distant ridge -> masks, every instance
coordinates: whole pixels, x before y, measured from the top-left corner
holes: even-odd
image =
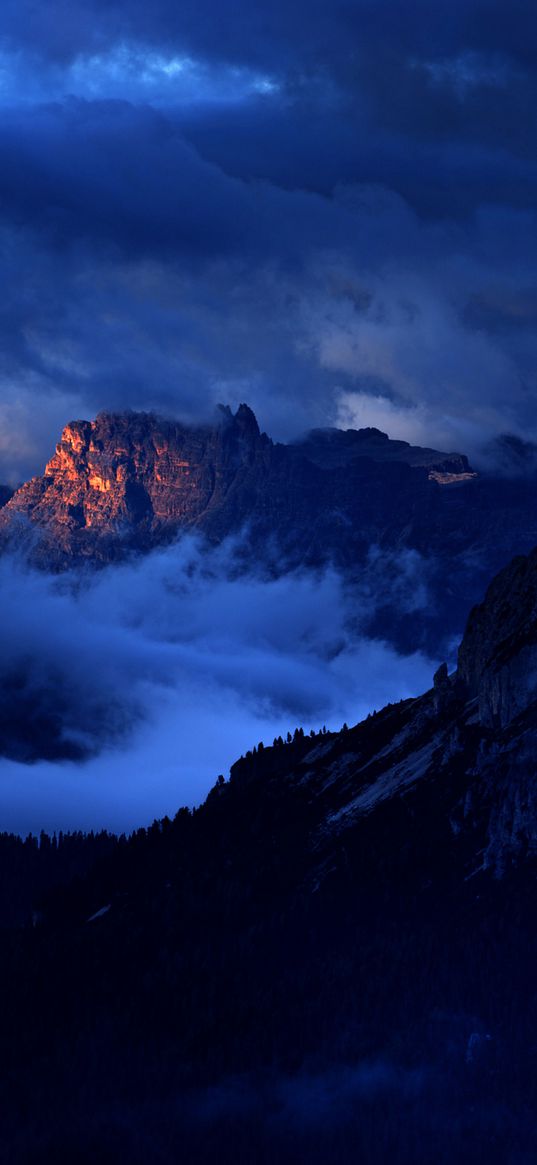
[[[385,433],[375,427],[368,427],[357,430],[343,430],[336,428],[319,428],[311,430],[302,440],[294,443],[295,447],[315,462],[323,466],[330,465],[348,465],[355,457],[368,457],[379,462],[400,461],[413,467],[425,468],[431,471],[465,475],[473,473],[466,456],[459,453],[444,453],[434,449],[414,446],[405,441],[392,439]]]

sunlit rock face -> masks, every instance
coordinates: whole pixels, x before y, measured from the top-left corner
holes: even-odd
[[[28,481],[0,510],[0,546],[22,546],[40,566],[55,570],[83,563],[106,564],[165,544],[187,530],[216,545],[234,534],[242,536],[235,550],[244,569],[264,567],[274,574],[302,568],[336,567],[359,591],[356,608],[365,634],[388,640],[404,653],[419,647],[434,657],[445,653],[445,644],[459,636],[471,607],[482,596],[489,579],[516,554],[529,552],[537,542],[535,483],[531,477],[502,479],[475,474],[464,455],[411,446],[374,429],[352,430],[318,429],[293,444],[277,444],[260,431],[252,410],[242,404],[235,414],[221,406],[211,424],[187,425],[146,413],[101,414],[94,420],[69,423],[43,475]]]
[[[445,472],[464,481],[469,473],[466,459],[460,455],[413,448],[403,442],[393,442],[377,430],[350,431],[320,430],[293,446],[274,445],[259,429],[253,412],[242,404],[234,416],[228,408],[220,408],[213,425],[187,426],[146,414],[101,414],[94,420],[68,423],[42,477],[36,477],[19,489],[0,517],[0,528],[6,533],[21,530],[25,521],[44,537],[43,555],[113,559],[132,546],[141,549],[156,545],[181,529],[196,528],[217,541],[249,522],[254,542],[263,545],[268,537],[277,537],[286,551],[318,561],[336,551],[359,558],[360,549],[383,537],[394,543],[402,527],[419,523],[438,504],[437,489],[430,481],[431,472]]]
[[[220,505],[254,463],[262,463],[269,441],[261,435],[252,412],[243,405],[234,416],[224,408],[213,426],[188,427],[145,414],[100,414],[95,421],[76,421],[67,425],[42,477],[34,478],[18,491],[0,517],[0,526],[5,531],[14,531],[25,520],[44,535],[43,554],[113,558],[130,546],[147,547],[167,538],[171,532],[197,524],[203,516]]]

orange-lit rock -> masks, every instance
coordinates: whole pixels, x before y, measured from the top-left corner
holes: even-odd
[[[48,565],[68,563],[74,559],[112,560],[132,549],[146,549],[170,539],[180,530],[196,529],[216,542],[242,527],[248,530],[249,552],[255,560],[277,547],[293,563],[331,561],[354,563],[361,560],[368,546],[382,540],[397,544],[403,530],[410,544],[420,544],[438,518],[441,524],[439,481],[452,477],[468,482],[473,475],[464,456],[411,447],[371,428],[359,431],[317,430],[296,445],[276,445],[259,430],[253,411],[242,404],[234,415],[229,408],[219,408],[212,424],[188,426],[145,413],[101,414],[94,420],[68,423],[43,475],[25,484],[0,512],[0,535],[9,539],[20,531],[39,535],[34,554]]]
[[[191,427],[145,414],[101,414],[93,421],[75,421],[67,425],[42,477],[35,477],[18,491],[1,517],[0,530],[9,531],[19,519],[27,519],[43,533],[49,558],[54,551],[71,556],[113,557],[121,545],[149,546],[174,533],[178,529],[204,523],[253,468],[260,474],[273,446],[267,437],[260,434],[254,415],[245,405],[233,416],[229,409],[222,409],[213,425]],[[237,518],[243,516],[245,498],[235,506]]]
[[[537,518],[534,477],[507,479],[474,474],[464,455],[411,446],[371,428],[355,430],[319,429],[290,445],[276,444],[260,432],[253,412],[243,404],[236,413],[221,408],[210,425],[186,425],[143,413],[101,414],[93,421],[75,421],[66,426],[56,450],[42,474],[25,483],[0,509],[0,547],[21,544],[40,565],[56,570],[83,560],[106,564],[134,551],[145,551],[171,540],[181,531],[194,531],[215,544],[241,531],[236,551],[239,564],[274,575],[299,568],[332,566],[358,584],[373,612],[367,627],[372,637],[395,640],[403,652],[425,647],[434,655],[438,644],[458,633],[472,603],[479,599],[489,578],[516,553],[527,553],[537,542]]]
[[[95,473],[91,473],[89,477],[89,486],[94,489],[98,490],[100,492],[105,493],[109,492],[112,487],[110,481]]]

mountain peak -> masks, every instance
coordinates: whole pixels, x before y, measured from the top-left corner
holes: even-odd
[[[107,557],[114,543],[113,557],[121,545],[145,548],[171,535],[178,529],[193,526],[222,502],[244,470],[264,452],[268,438],[262,438],[253,412],[242,404],[234,415],[228,408],[220,411],[226,423],[187,425],[146,412],[100,412],[94,420],[74,420],[67,424],[42,477],[36,477],[22,487],[2,510],[0,528],[6,534],[24,518],[44,535],[47,554],[65,553],[69,556]]]
[[[277,574],[302,567],[330,565],[353,576],[358,572],[379,599],[366,632],[393,641],[401,652],[420,647],[436,656],[447,639],[459,633],[469,607],[480,597],[489,578],[516,553],[527,552],[537,541],[534,492],[531,482],[474,478],[464,455],[411,446],[371,427],[360,430],[315,430],[299,442],[278,445],[260,431],[254,413],[244,401],[235,411],[220,405],[212,419],[191,424],[145,412],[101,412],[93,419],[76,419],[67,424],[43,474],[24,484],[0,509],[0,544],[25,547],[35,564],[58,570],[84,561],[99,565],[166,544],[184,531],[194,532],[214,543],[246,531],[241,550],[243,566],[265,564]],[[427,596],[425,609],[421,599],[390,599],[391,580],[397,577],[399,585]]]

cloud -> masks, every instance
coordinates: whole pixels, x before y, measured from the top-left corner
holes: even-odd
[[[162,0],[149,8],[133,0],[50,0],[45,17],[35,5],[9,1],[3,6],[0,66],[1,276],[9,291],[0,310],[0,391],[3,404],[0,477],[38,472],[50,449],[59,412],[90,414],[101,408],[154,407],[188,418],[207,411],[217,399],[249,399],[264,426],[281,439],[312,425],[339,423],[344,415],[385,413],[394,435],[416,431],[426,443],[458,445],[472,453],[503,431],[535,438],[536,342],[524,307],[534,297],[536,172],[536,62],[530,48],[534,12],[524,0],[511,12],[494,0],[467,0],[450,5],[450,21],[439,22],[429,0],[401,7],[392,0],[354,0],[335,11],[329,1],[250,4],[240,0],[224,19],[213,0],[178,5]],[[23,400],[17,419],[12,401]]]
[[[287,439],[314,425],[376,423],[393,435],[476,454],[478,447],[504,431],[535,439],[536,339],[524,315],[509,308],[514,301],[531,303],[534,285],[533,222],[530,215],[483,212],[470,242],[460,227],[422,223],[400,198],[368,187],[341,190],[330,202],[318,195],[246,188],[223,175],[228,192],[219,209],[233,219],[217,247],[208,248],[198,199],[198,228],[191,215],[187,253],[181,254],[179,235],[166,253],[154,242],[151,214],[140,209],[134,253],[124,232],[122,251],[111,214],[106,239],[77,238],[58,248],[42,227],[5,229],[0,267],[11,294],[0,310],[3,441],[0,448],[0,478],[18,479],[42,470],[64,423],[76,416],[90,416],[104,408],[152,408],[188,419],[206,415],[218,401],[252,403],[261,424],[277,439]],[[79,181],[76,196],[91,206],[90,187]],[[498,305],[504,304],[510,324],[505,328]],[[494,280],[494,312],[487,307]],[[158,196],[157,157],[153,185]],[[35,202],[38,220],[47,213]],[[196,185],[184,196],[195,198]]]
[[[428,687],[435,664],[418,653],[402,658],[385,641],[366,639],[363,628],[375,608],[376,596],[367,587],[349,592],[340,576],[330,570],[317,574],[300,572],[277,579],[237,573],[234,545],[203,553],[196,541],[186,538],[161,553],[91,575],[54,578],[30,570],[17,559],[4,558],[0,565],[0,624],[3,648],[0,676],[6,701],[18,676],[17,696],[30,700],[31,716],[22,719],[22,745],[34,742],[38,757],[50,743],[49,721],[52,717],[58,748],[67,752],[67,759],[20,763],[12,740],[18,721],[11,719],[10,759],[0,761],[0,793],[3,827],[21,829],[103,826],[127,828],[202,799],[218,774],[261,738],[267,743],[294,726],[339,728],[343,721],[356,722],[373,709]],[[400,604],[415,590],[412,566],[391,562],[392,586]],[[84,752],[86,760],[68,760],[70,748]]]

